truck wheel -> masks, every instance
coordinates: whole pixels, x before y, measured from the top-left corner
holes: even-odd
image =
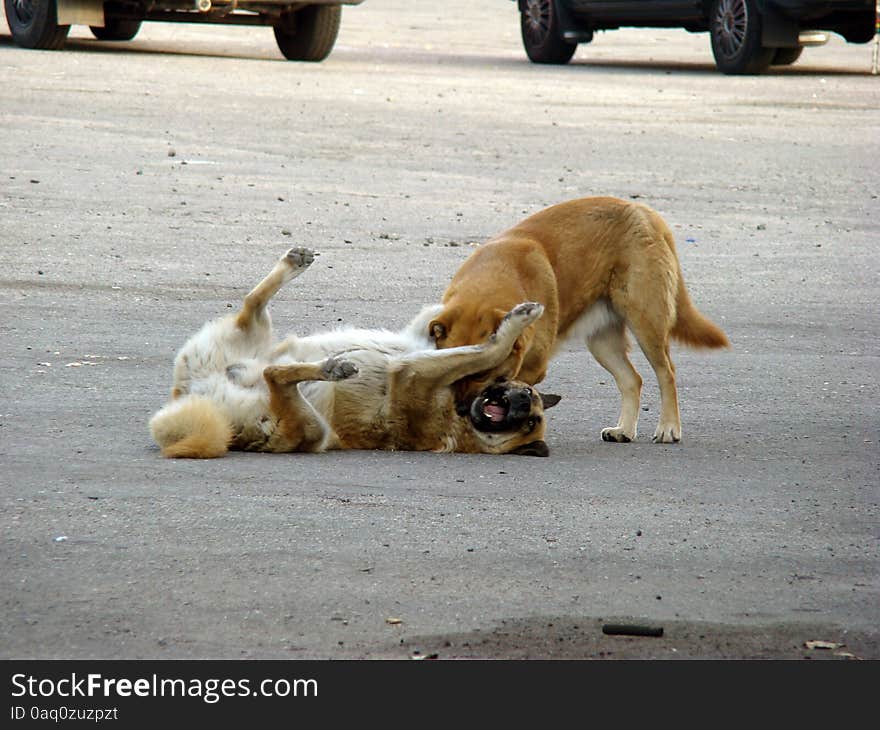
[[[526,0],[520,5],[522,41],[528,57],[533,63],[554,64],[567,64],[577,49],[577,43],[570,43],[563,38],[559,26],[559,18],[554,0]]]
[[[710,17],[710,30],[712,50],[718,69],[726,74],[757,74],[766,70],[770,65],[776,50],[772,48],[766,48],[761,45],[762,31],[762,19],[758,10],[755,0],[714,0]]]
[[[90,30],[96,39],[106,41],[125,41],[132,40],[137,34],[141,27],[141,21],[108,17],[105,14],[105,24],[103,27],[97,26],[90,26]]]
[[[337,37],[341,18],[341,5],[309,5],[297,11],[283,14],[278,24],[274,26],[275,39],[281,52],[287,60],[318,62],[324,60],[330,53]]]
[[[14,43],[20,47],[45,50],[57,50],[62,47],[69,32],[70,25],[59,26],[57,22],[57,10],[55,0],[4,0],[6,18]]]
[[[770,65],[790,65],[796,62],[802,54],[804,47],[802,46],[791,48],[776,48]]]

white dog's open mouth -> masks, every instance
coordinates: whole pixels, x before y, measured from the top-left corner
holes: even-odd
[[[497,431],[506,430],[512,425],[511,420],[514,402],[506,385],[494,385],[482,392],[472,403],[470,410],[471,420],[478,429],[486,431]]]
[[[499,423],[504,421],[508,413],[510,404],[506,396],[496,400],[486,398],[481,407],[482,412],[484,416],[494,423]]]
[[[509,383],[492,385],[482,392],[472,403],[470,410],[471,421],[478,430],[499,433],[505,431],[513,431],[519,428],[528,417],[532,408],[531,390],[525,387],[512,387]]]

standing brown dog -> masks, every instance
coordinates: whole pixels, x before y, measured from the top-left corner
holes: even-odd
[[[661,414],[653,438],[654,442],[677,442],[682,438],[674,367],[669,354],[670,337],[692,347],[717,348],[730,346],[724,332],[696,309],[686,290],[671,231],[659,214],[646,206],[609,197],[591,197],[561,203],[538,212],[476,249],[454,276],[443,297],[443,310],[429,323],[429,333],[439,349],[483,342],[512,307],[523,300],[543,303],[545,313],[520,336],[509,357],[499,367],[459,384],[458,396],[462,405],[495,377],[515,378],[533,385],[544,379],[549,361],[562,341],[573,336],[584,341],[596,360],[614,376],[623,402],[617,426],[602,429],[604,441],[628,442],[636,438],[642,380],[628,357],[627,328],[632,332],[656,374],[661,394]]]

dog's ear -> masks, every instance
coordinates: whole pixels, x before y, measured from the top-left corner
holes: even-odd
[[[437,343],[447,338],[448,332],[446,324],[442,321],[438,319],[435,319],[430,322],[428,329],[428,337]]]
[[[510,454],[532,456],[545,457],[549,457],[549,449],[546,443],[542,440],[538,440],[520,446],[508,453]]]
[[[556,405],[560,402],[562,398],[560,395],[544,393],[539,393],[542,400],[543,407],[545,410],[550,408]]]

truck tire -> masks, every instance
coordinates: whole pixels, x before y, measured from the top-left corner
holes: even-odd
[[[796,62],[800,57],[804,48],[803,46],[796,46],[798,47],[784,48],[776,48],[774,54],[771,65],[790,65]]]
[[[4,0],[6,18],[14,43],[24,48],[47,50],[58,50],[63,46],[70,29],[69,25],[60,26],[57,22],[57,10],[55,0]]]
[[[105,9],[105,24],[103,27],[97,26],[90,26],[90,30],[96,39],[106,41],[128,41],[133,39],[137,34],[141,27],[141,21],[116,18],[111,16],[107,17]]]
[[[724,74],[757,74],[763,72],[771,65],[776,49],[763,47],[761,43],[762,35],[762,19],[755,0],[714,0],[709,20],[712,51],[718,68]]]
[[[578,43],[570,43],[562,37],[555,0],[527,0],[520,5],[520,21],[522,42],[528,57],[533,63],[552,64],[567,64],[574,54]]]
[[[334,45],[339,31],[341,16],[341,5],[309,5],[297,11],[283,14],[279,23],[274,26],[275,39],[281,52],[288,60],[316,62],[324,60],[330,53]]]

